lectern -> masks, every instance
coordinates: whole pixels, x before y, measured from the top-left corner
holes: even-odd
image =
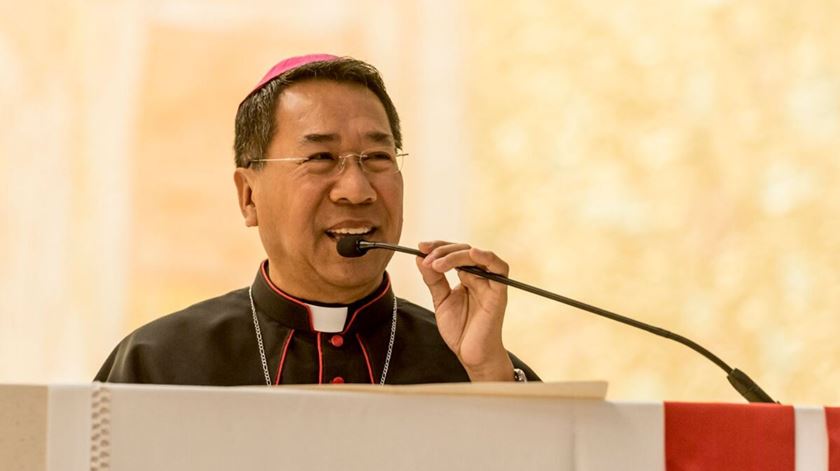
[[[315,470],[522,470],[649,471],[694,469],[751,471],[840,470],[840,408],[770,405],[680,403],[662,402],[642,403],[605,401],[606,383],[463,384],[399,386],[338,385],[223,388],[109,384],[0,386],[0,470],[117,470],[233,470],[264,469]]]

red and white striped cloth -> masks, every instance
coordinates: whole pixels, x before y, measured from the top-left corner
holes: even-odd
[[[578,422],[575,469],[642,469],[654,471],[685,471],[703,470],[726,471],[840,471],[840,408],[787,406],[758,404],[717,404],[665,402],[590,408],[586,414],[586,420]]]

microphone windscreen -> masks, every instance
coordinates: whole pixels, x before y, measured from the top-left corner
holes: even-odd
[[[339,238],[337,245],[337,251],[341,256],[351,258],[359,257],[365,254],[367,250],[364,250],[359,247],[359,243],[363,238],[359,236],[348,236]]]

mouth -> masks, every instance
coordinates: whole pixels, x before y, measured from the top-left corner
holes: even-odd
[[[324,232],[331,239],[336,242],[343,237],[355,236],[359,236],[367,238],[377,232],[377,228],[373,226],[360,226],[356,227],[349,227],[329,229]]]

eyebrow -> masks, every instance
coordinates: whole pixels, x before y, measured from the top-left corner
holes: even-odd
[[[385,144],[393,144],[393,139],[390,134],[376,131],[365,134],[367,138],[372,140],[375,142]]]
[[[312,134],[307,134],[302,137],[301,140],[302,143],[317,143],[334,142],[338,140],[338,134],[332,134],[310,133]]]
[[[311,133],[304,135],[301,139],[301,143],[330,143],[340,141],[338,134],[332,133]],[[365,134],[366,138],[377,143],[386,144],[393,144],[393,139],[390,134],[378,131],[372,131]]]

